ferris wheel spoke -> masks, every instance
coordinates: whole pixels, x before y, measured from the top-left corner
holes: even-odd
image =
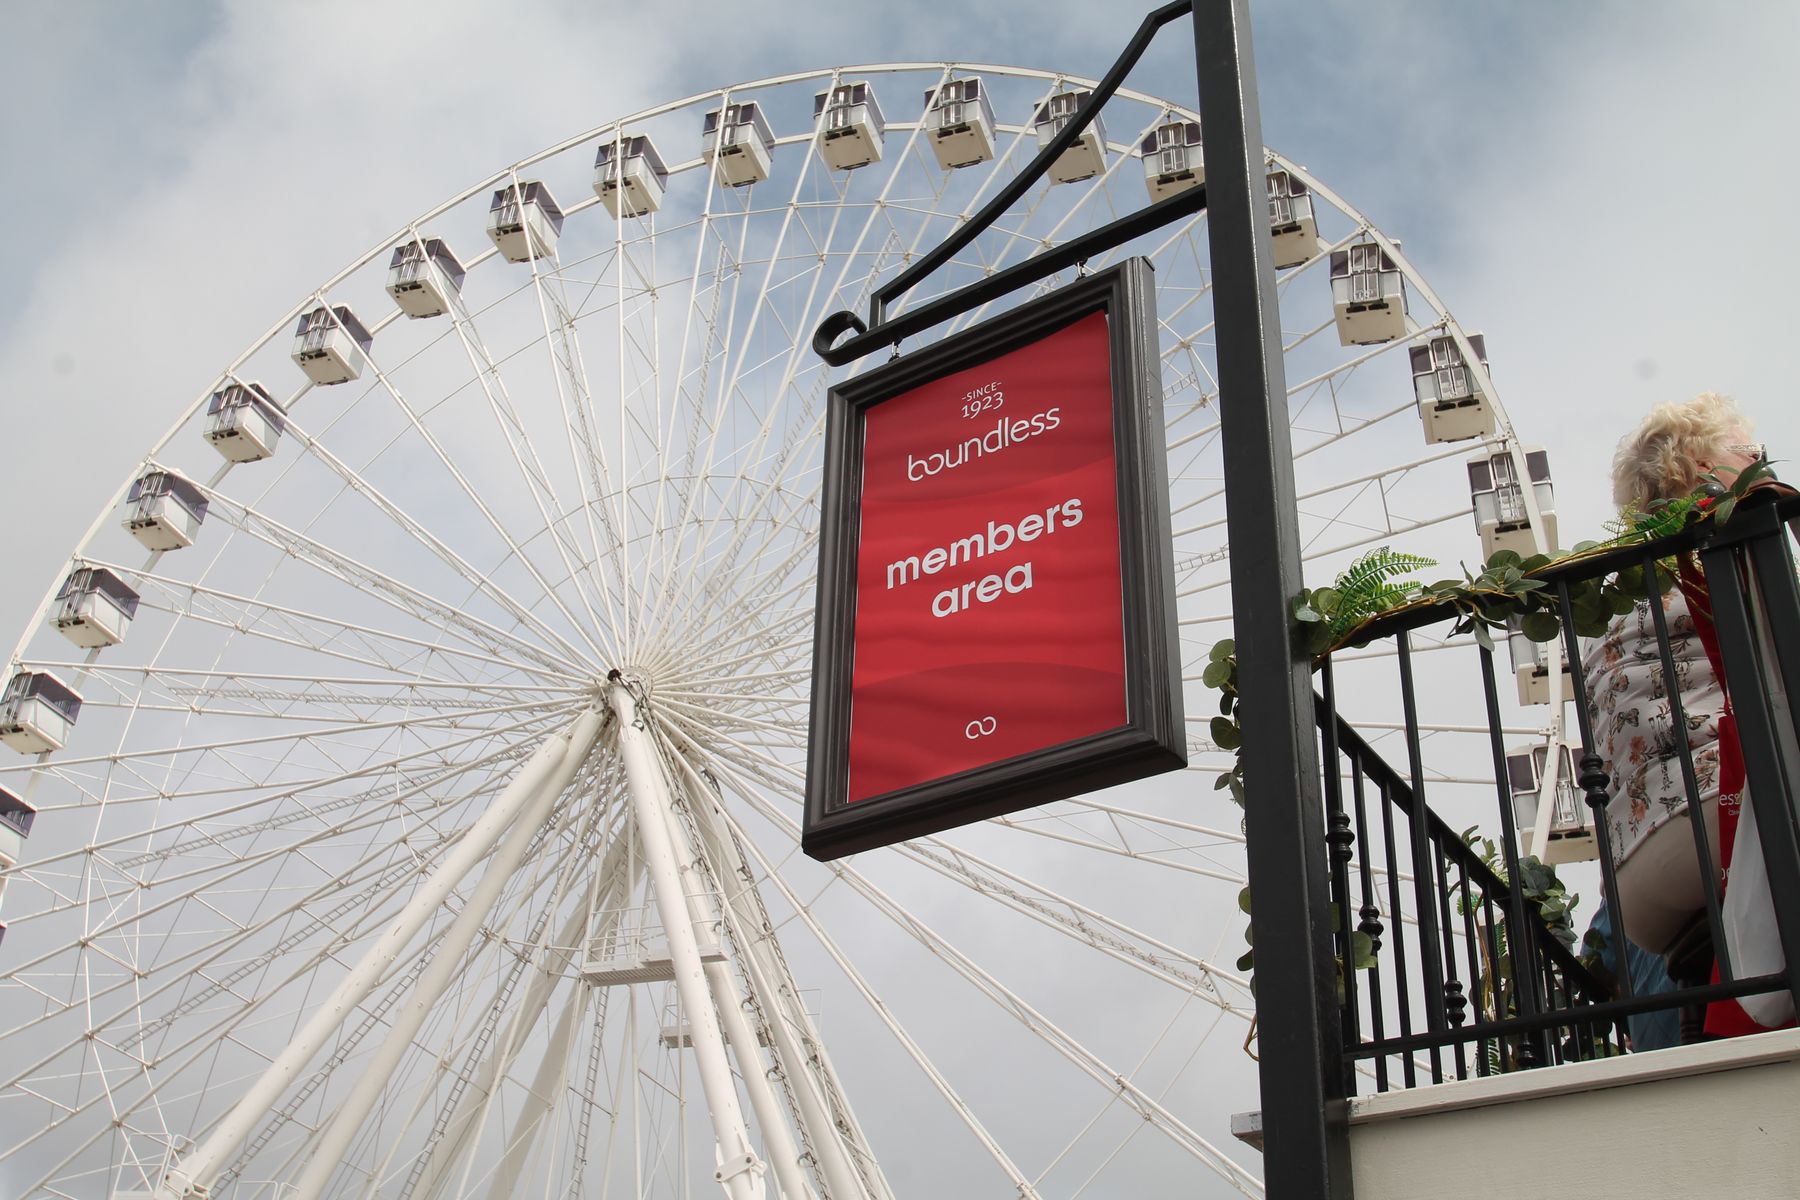
[[[521,624],[577,662],[587,655],[495,582],[491,572],[479,570],[371,483],[289,416],[288,429],[319,463],[401,530],[466,579]],[[558,589],[551,585],[448,455],[439,439],[427,428],[420,415],[385,372],[374,367],[380,385],[461,492],[506,545],[512,557],[529,573],[542,594],[564,616],[569,628],[586,641],[588,650],[598,655],[601,651],[586,635],[587,624],[577,619],[562,602]]]
[[[1061,802],[1066,806],[1104,816],[1116,825],[1121,822],[1131,825],[1147,825],[1165,828],[1174,832],[1203,838],[1216,845],[1242,845],[1246,837],[1241,830],[1233,831],[1200,825],[1164,814],[1140,809],[1130,809],[1085,797],[1074,797]]]
[[[737,628],[782,603],[796,603],[795,596],[812,584],[810,564],[816,545],[816,534],[791,539],[782,548],[782,556],[764,567],[759,561],[755,570],[744,572],[744,578],[756,588],[746,597],[720,596],[716,560],[708,559],[698,563],[692,580],[683,597],[684,607],[670,612],[671,619],[678,628],[691,628],[696,624],[720,624],[724,634],[737,634]],[[708,603],[715,605],[713,612],[704,611]]]
[[[1407,343],[1397,339],[1367,349],[1320,372],[1289,386],[1288,395],[1290,400],[1309,394],[1317,395],[1323,390],[1332,404],[1339,434],[1347,435],[1402,412],[1411,411],[1413,406],[1405,405],[1380,413],[1374,419],[1344,413],[1337,385],[1349,380],[1367,365],[1406,347]],[[1297,456],[1313,453],[1320,446],[1310,445],[1296,449]]]
[[[695,263],[679,362],[682,377],[695,381],[683,391],[693,416],[689,422],[690,440],[683,453],[688,489],[682,499],[677,528],[699,527],[704,490],[711,485],[721,437],[727,426],[724,414],[729,399],[735,329],[740,309],[739,295],[745,258],[741,239],[748,237],[749,220],[739,218],[740,244],[733,246],[727,226],[733,215],[729,209],[715,213],[712,204],[722,198],[709,173],[705,194],[705,209],[695,246]],[[696,313],[704,314],[696,334],[693,318]],[[736,215],[743,217],[748,203],[746,197]],[[702,288],[710,308],[701,306]],[[688,367],[690,346],[696,365]],[[723,375],[715,381],[715,370]]]
[[[500,1100],[499,1086],[526,1045],[527,1038],[548,1009],[561,975],[574,961],[574,948],[588,938],[594,914],[616,912],[635,884],[635,863],[629,859],[628,843],[615,824],[599,868],[592,875],[585,903],[570,910],[552,943],[539,940],[548,926],[549,908],[542,910],[545,920],[532,940],[543,959],[532,975],[523,996],[511,1016],[505,1036],[496,1042],[488,1025],[474,1043],[406,1181],[400,1200],[434,1196],[468,1151]],[[544,1058],[549,1062],[555,1042],[568,1038],[583,1019],[573,995],[564,1010],[570,1029],[553,1038]],[[505,1014],[509,1004],[498,992],[493,1007],[496,1018]],[[512,1140],[528,1142],[536,1132],[534,1126]],[[599,989],[600,1020],[604,1021],[605,989]],[[609,815],[622,811],[617,802],[607,805]],[[607,926],[598,926],[593,935],[604,938]],[[586,995],[585,985],[577,983],[574,994]],[[514,1118],[515,1130],[527,1124]],[[465,1173],[462,1188],[470,1181]]]
[[[1195,862],[1186,862],[1135,848],[1127,844],[1103,840],[1089,831],[1070,832],[1056,827],[1067,823],[1059,817],[1025,818],[1004,816],[990,819],[994,824],[1045,839],[1150,865],[1242,886],[1246,881],[1241,872],[1232,872]]]
[[[568,614],[557,589],[544,583],[545,592],[579,630],[598,629],[603,624],[594,609],[594,581],[576,565],[584,556],[566,524],[578,507],[569,505],[559,498],[550,475],[529,436],[500,369],[500,364],[484,340],[460,291],[449,298],[448,314],[459,342],[477,379],[501,440],[531,500],[542,529],[554,547],[565,578],[572,582],[587,619],[585,625]],[[489,509],[474,487],[464,482],[464,487],[523,564],[540,580],[541,573],[504,524]],[[449,467],[449,455],[443,455]]]
[[[608,509],[620,501],[598,428],[598,419],[582,353],[575,315],[564,290],[560,264],[551,258],[549,275],[540,266],[541,259],[533,257],[529,266],[558,401],[570,434],[569,451],[574,477],[582,488],[581,516],[588,532],[592,553],[586,572],[600,596],[607,616],[605,656],[615,661],[629,643],[630,595],[615,596],[607,567],[621,559],[630,561],[622,511]],[[621,572],[621,587],[629,588],[629,572]]]
[[[984,1125],[938,1067],[881,1000],[877,990],[812,915],[808,906],[795,894],[779,872],[773,868],[754,840],[743,837],[741,828],[728,816],[734,829],[762,871],[762,875],[783,897],[798,920],[811,934],[941,1096],[950,1105],[954,1113],[1023,1198],[1039,1197],[1035,1188]]]
[[[553,672],[567,669],[568,664],[537,646],[469,614],[459,605],[439,600],[216,491],[208,491],[209,515],[218,515],[234,528],[279,551],[307,563],[322,572],[426,624],[460,636],[466,644],[495,656],[517,655]]]
[[[1323,433],[1319,440],[1294,452],[1297,459],[1333,446],[1399,415],[1415,411],[1417,404],[1410,402],[1362,419],[1357,425]],[[1178,509],[1172,510],[1173,516],[1218,502],[1224,498],[1224,489],[1219,487],[1182,503]],[[1179,538],[1224,526],[1223,517],[1216,517],[1208,521],[1178,529],[1175,536]],[[1399,469],[1404,469],[1467,453],[1470,447],[1459,447],[1427,456]],[[1325,486],[1307,493],[1308,498],[1314,497],[1379,476],[1362,476],[1344,483]],[[1218,428],[1215,424],[1202,431],[1208,435],[1216,435]]]
[[[756,571],[741,574],[757,586],[743,598],[722,606],[715,601],[722,587],[720,580],[730,578],[717,555],[734,553],[744,535],[740,532],[724,547],[706,547],[707,559],[698,565],[684,586],[670,595],[671,602],[663,611],[664,628],[685,631],[691,637],[695,625],[704,623],[700,610],[711,602],[716,619],[727,625],[722,634],[755,637],[758,633],[739,635],[738,628],[751,628],[741,606],[749,601],[752,614],[763,611],[810,584],[812,569],[809,555],[816,545],[816,535],[804,535],[786,540],[781,557],[765,568],[758,562]],[[767,589],[778,584],[783,589],[770,598]]]
[[[526,945],[537,944],[576,873],[588,860],[582,830],[601,818],[601,808],[591,805],[581,813],[565,798],[539,827],[521,822],[498,849],[452,926],[437,938],[431,964],[413,986],[374,1054],[362,1064],[354,1087],[333,1106],[333,1113],[301,1157],[305,1164],[295,1177],[294,1190],[299,1198],[319,1193],[344,1162],[364,1160],[364,1153],[345,1154],[359,1137],[394,1147],[366,1176],[371,1184],[390,1173],[401,1133],[410,1128],[447,1082],[470,1044],[484,1042],[504,1016],[505,1005],[526,965],[525,959],[497,938],[473,948],[474,934],[485,926],[508,930],[529,919]],[[419,1098],[395,1129],[381,1130],[365,1121],[385,1090],[403,1080]],[[582,764],[565,762],[558,780],[546,786],[563,796],[580,796],[585,790],[580,784],[568,790]],[[527,855],[535,842],[558,842],[560,829],[576,836],[558,851],[531,864]],[[473,994],[492,978],[497,991],[485,1005],[476,1005]],[[464,1036],[455,1032],[467,1015],[474,1015],[479,1023]],[[438,1043],[434,1049],[419,1050],[421,1033]],[[501,958],[512,958],[512,967],[504,967]]]
[[[551,997],[587,937],[598,905],[614,894],[623,860],[613,818],[623,810],[615,794],[610,802],[588,811],[555,875],[547,902],[534,902],[527,893],[515,907],[517,914],[499,925],[517,925],[530,912],[533,922],[521,944],[529,951],[506,950],[514,960],[488,1002],[470,1035],[456,1042],[456,1054],[465,1064],[450,1077],[445,1098],[439,1103],[424,1147],[414,1154],[403,1195],[412,1195],[441,1147],[449,1151],[451,1165],[469,1135],[478,1133],[492,1113],[498,1087]],[[586,901],[570,910],[555,942],[544,941],[553,916],[567,895],[586,895]],[[605,861],[589,886],[575,889],[576,875],[586,870],[605,845]],[[528,967],[532,976],[521,1005],[514,1011],[513,997]],[[423,1099],[434,1094],[433,1088],[420,1088],[421,1102],[407,1123],[411,1124],[423,1112]],[[551,1083],[540,1093],[547,1098],[558,1094],[561,1085]],[[449,1057],[439,1053],[439,1076],[449,1067]],[[608,838],[599,831],[602,824],[613,824],[615,836]],[[497,1047],[493,1041],[504,1023],[509,1031]],[[392,1169],[392,1151],[378,1175]],[[420,1045],[418,1054],[430,1056],[430,1046]],[[508,1115],[515,1130],[520,1123],[516,1113]],[[454,1133],[451,1124],[460,1118],[462,1123]],[[527,1094],[540,1095],[537,1084]],[[474,1105],[464,1109],[465,1095]],[[577,994],[587,989],[577,981]]]
[[[306,732],[267,734],[195,744],[177,744],[141,750],[58,760],[57,768],[66,768],[96,764],[168,759],[189,755],[223,752],[303,740],[322,745],[335,736],[350,738],[355,734],[436,726],[464,728],[467,721],[538,709],[548,713],[567,713],[575,704],[564,697],[551,700],[535,700],[506,705],[494,705],[433,714],[425,717],[408,717],[378,722],[363,722]],[[0,772],[39,770],[37,763],[0,767]]]
[[[152,888],[158,898],[155,904],[134,909],[115,923],[110,922],[89,933],[89,940],[136,926],[201,894],[204,889],[220,889],[227,880],[246,874],[254,875],[259,867],[288,860],[305,861],[302,856],[323,843],[340,852],[353,835],[373,832],[403,815],[418,815],[400,805],[408,796],[396,799],[384,793],[392,807],[346,820],[338,819],[325,828],[252,855],[241,854],[212,861],[199,859],[200,865],[146,879],[99,857],[96,866],[111,872],[117,892],[110,892],[107,880],[98,877],[83,901],[90,909],[111,894],[137,900],[144,888]],[[269,822],[263,822],[251,834],[206,834],[200,844],[206,849],[223,848],[226,842],[265,832]],[[408,828],[408,840],[418,840],[429,831],[429,822],[421,821]],[[138,860],[165,861],[173,854],[141,855]],[[470,800],[484,795],[493,785],[485,785],[468,794]],[[307,814],[315,824],[324,821],[325,813]],[[328,881],[333,876],[330,869],[320,867],[319,874]],[[195,847],[190,843],[183,852],[192,856]],[[30,916],[53,916],[53,909]],[[414,796],[425,791],[422,787],[411,791]],[[191,885],[184,891],[176,890],[182,885]]]
[[[915,939],[1029,1030],[1105,1087],[1115,1089],[1121,1102],[1180,1146],[1248,1196],[1261,1195],[1256,1179],[1178,1120],[1156,1100],[1088,1051],[975,963],[907,912],[883,891],[841,862],[832,865],[833,877],[851,884],[851,889]],[[763,870],[822,944],[828,936],[809,917],[805,906],[763,859]],[[842,971],[854,972],[833,946],[828,946]],[[1022,1195],[1038,1195],[1028,1182],[1014,1180]],[[913,1057],[924,1069],[931,1070],[921,1051]],[[886,1019],[887,1009],[871,997],[871,1001]],[[898,1036],[905,1036],[895,1023],[888,1026]]]
[[[800,1146],[831,1195],[872,1200],[891,1200],[891,1191],[846,1096],[815,1024],[802,1001],[799,987],[785,957],[744,844],[743,834],[725,809],[718,780],[670,744],[665,751],[690,788],[686,811],[714,887],[718,890],[729,936],[738,951],[736,959],[759,1028],[766,1031],[773,1051],[769,1072],[778,1082]]]
[[[207,1027],[199,1029],[177,1045],[159,1047],[155,1063],[162,1078],[172,1081],[186,1078],[187,1072],[218,1053],[219,1046],[228,1039],[238,1048],[255,1054],[253,1046],[233,1036],[234,1031],[246,1026],[275,993],[269,992],[246,998],[242,1007],[231,1011]],[[34,1144],[37,1140],[106,1101],[106,1096],[91,1096],[84,1101],[59,1105],[65,1115],[50,1126],[33,1130],[6,1151],[9,1156]],[[150,1088],[147,1079],[139,1079],[145,1086],[142,1095],[122,1106],[114,1106],[120,1120],[148,1107],[154,1110],[160,1103],[176,1101],[172,1088],[168,1096]],[[307,978],[318,963],[316,955],[299,961],[289,980]],[[128,1054],[123,1076],[128,1079],[143,1074],[143,1061]],[[84,1038],[96,1061],[96,1069],[104,1069],[99,1062],[100,1045]],[[76,1153],[107,1134],[105,1127],[97,1129]],[[67,1047],[44,1059],[33,1072],[69,1051]],[[38,1184],[40,1188],[50,1176],[46,1175]]]
[[[1205,1002],[1248,1020],[1252,1011],[1252,996],[1244,979],[1072,899],[935,837],[902,847],[902,853],[1009,910],[1016,912],[1089,948],[1139,970],[1164,983],[1185,988]],[[1236,993],[1236,1000],[1226,997],[1222,984]]]
[[[325,796],[295,813],[281,813],[240,827],[230,835],[205,835],[201,844],[212,845],[214,837],[248,835],[309,819],[328,811],[355,806],[384,795],[398,801],[454,780],[459,776],[520,755],[517,743],[502,743],[501,748],[474,759],[450,759],[451,753],[480,742],[537,732],[558,714],[550,713],[406,753],[372,758],[363,766],[298,782],[290,780],[194,787],[177,790],[155,788],[140,795],[110,793],[105,802],[116,809],[130,804],[163,802],[177,814],[172,818],[165,814],[155,833],[210,824],[352,781],[393,773],[409,773],[422,766],[440,768],[439,773],[420,779],[407,775],[412,787],[397,792],[387,783],[346,797]],[[90,842],[79,850],[57,852],[27,862],[29,867],[38,868],[79,856],[96,855],[143,840],[146,831],[134,831]],[[178,842],[165,850],[151,850],[117,865],[126,871],[182,851]],[[223,797],[240,798],[250,791],[253,797],[216,808],[196,811],[189,806]],[[84,787],[90,805],[100,802],[100,793]],[[43,810],[51,812],[79,811],[85,804]]]
[[[904,908],[862,874],[841,860],[829,865],[834,877],[846,883],[880,913],[916,940],[1027,1029],[1101,1085],[1116,1090],[1118,1100],[1247,1196],[1260,1196],[1260,1186],[1254,1177],[1177,1119],[1153,1097],[1105,1063]],[[826,936],[806,916],[805,908],[764,861],[764,870],[822,942]],[[765,814],[787,826],[795,835],[799,832],[783,814]],[[1028,1184],[1016,1182],[1024,1194],[1035,1194]]]
[[[485,808],[436,869],[407,900],[401,916],[364,950],[354,967],[338,984],[331,1004],[317,1010],[192,1151],[184,1155],[175,1169],[181,1177],[208,1187],[244,1143],[272,1102],[285,1092],[290,1082],[340,1026],[343,1014],[373,993],[396,955],[405,950],[446,897],[501,842],[522,812],[537,812],[556,797],[546,796],[545,787],[571,755],[571,744],[583,760],[599,728],[599,714],[591,708],[564,729],[541,742],[495,802]]]
[[[1117,1100],[1243,1194],[1254,1198],[1263,1194],[1259,1180],[1184,1123],[1145,1090],[1104,1061],[898,903],[854,868],[841,865],[841,859],[834,872],[888,919],[927,948],[1027,1030],[1072,1063],[1097,1084],[1116,1093]]]
[[[793,736],[792,728],[740,715],[727,713],[717,708],[709,708],[688,704],[666,696],[659,696],[658,705],[673,708],[692,720],[698,721],[710,729],[733,728],[747,732],[759,732],[778,735],[784,744],[789,743]]]
[[[262,934],[275,924],[288,921],[308,905],[330,897],[334,881],[345,886],[371,872],[392,872],[389,864],[394,857],[387,846],[376,846],[362,853],[362,858],[315,872],[320,882],[309,892],[284,907],[277,907],[259,917],[254,909],[246,909],[247,920],[228,919],[234,926],[211,942],[189,937],[183,940],[200,942],[190,951],[172,952],[156,970],[170,972],[177,985],[186,980],[192,962],[208,963],[225,949],[240,943],[249,935]],[[180,907],[202,893],[202,885],[179,890],[176,885],[190,881],[193,875],[152,880],[131,879],[137,890],[148,886],[156,892],[155,902],[106,921],[89,923],[85,939],[90,945],[105,937],[132,936],[135,926]],[[258,860],[238,860],[219,866],[219,876],[208,880],[204,886],[216,888],[233,878],[253,873],[262,862]],[[433,847],[426,855],[400,855],[402,874],[414,872],[447,841],[431,838],[426,843]],[[72,951],[58,949],[25,964],[22,970],[46,966]],[[340,832],[357,833],[387,818],[381,816]],[[90,990],[84,1001],[89,1004],[102,993]],[[294,883],[283,886],[283,891],[294,891]],[[274,894],[272,889],[260,899],[269,899]],[[365,899],[372,893],[353,893]],[[141,972],[133,967],[132,980]]]
[[[103,664],[27,659],[20,665],[31,670],[83,672],[83,707],[128,709],[137,712],[174,712],[215,719],[268,719],[329,724],[363,720],[389,711],[434,712],[466,709],[475,700],[525,702],[524,697],[541,702],[546,695],[575,699],[592,691],[586,688],[531,685],[480,684],[208,670],[203,668]]]
[[[158,974],[170,976],[145,993],[132,996],[130,1005],[98,1020],[95,1028],[101,1031],[125,1022],[129,1014],[171,992],[183,991],[180,1001],[161,1015],[138,1024],[111,1046],[124,1055],[207,1006],[227,998],[247,999],[237,991],[239,985],[265,976],[268,968],[324,933],[338,934],[355,914],[419,869],[413,860],[387,864],[366,877],[353,872],[320,887],[265,923],[265,929],[306,914],[308,905],[331,899],[339,901],[323,912],[298,922],[278,943],[211,976],[207,969],[227,965],[225,958],[242,939],[221,940],[161,967]],[[122,980],[91,992],[83,1002],[90,1008],[115,992],[135,987],[134,980]]]
[[[1473,508],[1465,507],[1448,512],[1407,521],[1395,521],[1381,526],[1363,527],[1363,536],[1322,548],[1309,547],[1301,554],[1304,562],[1326,560],[1415,532],[1469,516]],[[1185,598],[1214,591],[1229,586],[1229,578],[1220,578],[1179,591],[1178,597]],[[1314,541],[1324,531],[1358,527],[1342,520],[1328,520],[1320,534],[1315,534]],[[1197,618],[1184,619],[1183,624],[1193,623]],[[1205,620],[1220,620],[1226,618],[1215,616]]]
[[[740,710],[752,716],[773,717],[787,716],[791,721],[805,712],[808,703],[806,697],[790,694],[774,695],[748,691],[732,693],[708,693],[669,688],[659,688],[657,694],[659,700],[674,699],[685,701],[690,713],[729,712],[718,706],[731,706],[731,710]]]
[[[1133,161],[1129,154],[1114,154],[1101,174],[1088,182],[1078,198],[1047,232],[1029,239],[1015,237],[1005,241],[993,261],[980,264],[984,273],[991,274],[1005,264],[1007,252],[1021,246],[1025,248],[1024,258],[1034,257],[1063,240],[1063,235],[1073,223],[1090,224],[1085,218],[1088,204],[1107,208],[1109,218],[1118,215],[1111,205],[1108,187],[1114,175],[1125,163]],[[951,330],[966,328],[982,320],[996,301],[989,301],[956,318],[948,325]],[[1033,294],[1038,296],[1054,289],[1058,284],[1055,276],[1033,285]],[[1104,252],[1096,266],[1103,266],[1113,261],[1123,250],[1115,249]],[[1134,145],[1154,130],[1161,117],[1151,121],[1133,140]],[[1039,203],[1048,197],[1055,184],[1047,184],[1038,191]]]
[[[252,1140],[251,1147],[238,1161],[238,1166],[248,1161],[280,1134],[286,1125],[296,1122],[296,1114],[306,1103],[314,1089],[302,1088],[301,1092],[290,1098],[267,1124],[263,1126]],[[376,1021],[365,1020],[350,1036],[351,1047],[340,1046],[334,1057],[348,1055],[376,1025]],[[410,990],[425,964],[423,958],[408,972],[398,988]],[[401,998],[399,989],[377,1004],[378,1008],[384,1009]],[[293,1157],[303,1152],[310,1140],[303,1140],[290,1156],[288,1166],[292,1167]],[[228,1170],[220,1186],[222,1190],[235,1175],[236,1170]],[[306,1139],[316,1136],[317,1128],[305,1126]],[[419,949],[422,953],[437,945],[434,939]],[[277,1173],[277,1177],[288,1178],[290,1173],[285,1169]],[[565,853],[565,861],[578,851],[572,848]]]
[[[1018,173],[1020,166],[1015,157],[1030,131],[1025,125],[1002,125],[996,129],[996,133],[1006,133],[1010,138],[998,154],[993,169],[980,178],[962,209],[953,218],[953,225],[965,224],[988,199],[990,192],[1004,186],[1003,179]],[[920,215],[926,219],[919,222],[907,247],[906,260],[910,261],[919,255],[924,238],[934,233],[931,218],[942,219],[944,215],[940,206],[934,205],[930,210]],[[927,172],[935,169],[935,163],[923,163]],[[950,77],[947,71],[938,81],[940,86]],[[1048,93],[1039,96],[1039,104]]]
[[[410,636],[303,609],[279,604],[92,558],[84,563],[109,570],[141,592],[140,605],[171,617],[229,630],[234,637],[257,639],[410,678],[436,682],[481,682],[484,677],[522,675],[559,684],[583,678],[564,667],[553,670],[536,663],[507,658]]]
[[[366,477],[340,459],[290,418],[289,429],[315,461],[320,462],[348,489],[445,565],[471,584],[475,593],[485,597],[520,624],[576,662],[581,662],[581,652],[544,622],[531,609],[496,584],[491,573],[477,568],[386,496]],[[415,415],[386,375],[380,376],[381,387],[410,418]],[[529,562],[511,541],[508,547],[529,571]],[[466,488],[466,481],[452,469],[452,476]],[[431,445],[441,456],[441,448]]]
[[[813,583],[806,577],[792,578],[783,563],[774,574],[771,584],[781,584],[784,589],[747,612],[722,612],[723,627],[715,632],[702,626],[690,629],[684,637],[699,640],[709,631],[715,635],[703,642],[705,652],[678,654],[680,644],[666,647],[645,665],[657,675],[677,684],[688,678],[688,672],[722,672],[733,668],[784,664],[797,647],[810,644],[809,617],[799,606],[797,594],[811,589]]]
[[[132,872],[192,850],[209,860],[233,857],[229,843],[244,836],[252,838],[299,826],[298,835],[341,827],[357,796],[339,797],[332,783],[373,775],[378,777],[436,766],[441,770],[419,782],[415,774],[404,778],[413,787],[379,789],[375,794],[395,811],[425,818],[444,810],[442,793],[426,791],[453,782],[468,772],[506,763],[518,756],[514,743],[502,743],[499,751],[488,751],[470,763],[450,762],[435,748],[401,756],[381,746],[354,756],[362,760],[357,768],[337,768],[331,756],[322,756],[324,773],[267,784],[245,784],[263,789],[262,794],[215,812],[188,812],[169,799],[169,789],[154,786],[142,796],[156,822],[147,829],[117,835],[78,855],[67,850],[24,864],[22,872],[41,882],[53,899],[51,909],[81,904],[81,893],[59,891],[52,872],[57,862],[73,859],[78,882],[97,866],[112,867],[113,859],[105,850],[143,845],[144,849],[124,860],[122,887],[139,887]],[[567,712],[553,710],[498,730],[484,730],[462,740],[464,745],[517,735],[537,736]],[[200,776],[203,785],[224,779],[223,787],[191,789],[198,795],[209,791],[242,794],[228,783],[233,775],[253,775],[257,759],[227,761],[231,771]],[[273,811],[269,816],[222,828],[222,823],[238,813],[250,813],[260,808]],[[183,829],[198,831],[198,837],[182,839]],[[163,846],[155,843],[162,837],[174,838]],[[123,798],[111,807],[122,812]]]

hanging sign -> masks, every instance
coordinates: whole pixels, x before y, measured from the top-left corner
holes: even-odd
[[[814,858],[829,859],[1185,766],[1152,267],[1135,258],[835,387],[829,399],[804,848]]]

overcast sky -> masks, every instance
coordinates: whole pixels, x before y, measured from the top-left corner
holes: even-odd
[[[989,60],[1099,74],[1125,39],[1133,9],[1068,3],[905,6],[809,1],[782,5],[521,3],[333,4],[12,5],[0,65],[13,99],[0,114],[0,148],[10,166],[0,238],[0,406],[14,467],[0,629],[20,629],[100,506],[194,393],[299,297],[411,216],[506,162],[619,113],[712,86],[820,64],[905,58]],[[1485,331],[1502,398],[1522,433],[1549,446],[1569,542],[1599,528],[1608,447],[1647,404],[1709,387],[1737,394],[1780,456],[1800,431],[1783,361],[1799,254],[1787,232],[1796,172],[1789,121],[1800,99],[1788,52],[1800,31],[1800,8],[1777,2],[1718,7],[1661,3],[1457,5],[1258,3],[1254,19],[1267,136],[1394,234],[1465,326]],[[1171,30],[1135,85],[1189,100],[1193,85],[1183,35]]]
[[[223,366],[304,295],[412,216],[514,159],[627,111],[718,85],[819,65],[906,59],[994,61],[1099,75],[1128,36],[1136,8],[1066,2],[903,5],[807,0],[785,3],[355,3],[21,4],[8,4],[0,67],[11,101],[0,109],[0,149],[10,182],[0,207],[0,412],[12,475],[0,598],[0,639],[10,645],[100,509],[163,431]],[[1791,48],[1800,41],[1800,5],[1629,3],[1261,3],[1253,12],[1267,141],[1317,174],[1396,238],[1465,328],[1486,332],[1493,373],[1518,431],[1550,449],[1565,544],[1601,532],[1612,443],[1653,402],[1712,388],[1737,395],[1780,460],[1800,445],[1787,350],[1800,256],[1790,235],[1797,173],[1790,123],[1800,104]],[[1133,87],[1192,102],[1191,48],[1172,30]]]

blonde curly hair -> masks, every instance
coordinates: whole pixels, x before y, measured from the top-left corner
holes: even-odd
[[[1717,464],[1732,443],[1748,439],[1753,427],[1730,397],[1706,391],[1687,401],[1657,404],[1637,428],[1620,441],[1613,460],[1614,501],[1622,507],[1688,495],[1697,487],[1706,471]]]

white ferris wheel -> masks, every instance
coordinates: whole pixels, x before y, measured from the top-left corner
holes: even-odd
[[[935,245],[1026,164],[1093,85],[1051,72],[970,64],[889,64],[783,76],[690,97],[598,126],[479,182],[330,277],[213,380],[151,380],[193,399],[96,520],[14,651],[1,710],[0,1189],[22,1197],[310,1197],[888,1196],[1154,1194],[1179,1179],[1201,1193],[1261,1195],[1253,1159],[1226,1136],[1225,1113],[1255,1105],[1245,1054],[1254,1003],[1242,972],[1240,819],[1221,791],[1198,671],[1230,623],[1204,214],[1120,249],[1155,263],[1192,769],[824,866],[798,853],[825,389],[834,376],[809,351],[811,332]],[[1381,544],[1474,559],[1473,507],[1492,537],[1539,537],[1548,505],[1507,483],[1529,469],[1479,355],[1393,241],[1299,165],[1271,152],[1269,174],[1302,525],[1314,574]],[[1194,113],[1124,90],[1043,183],[933,283],[946,291],[1204,178]],[[1488,470],[1488,492],[1471,499],[1469,459]]]

